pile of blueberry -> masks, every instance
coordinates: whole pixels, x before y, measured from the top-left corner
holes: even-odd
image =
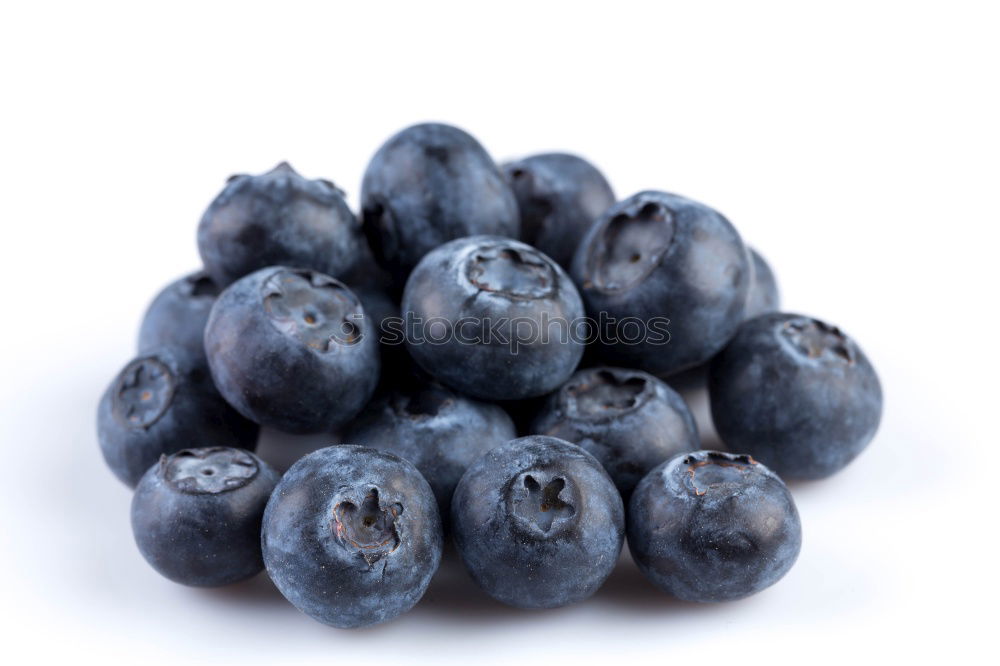
[[[135,490],[130,516],[139,551],[158,572],[182,585],[222,586],[266,572],[289,602],[322,623],[353,628],[392,619],[418,603],[439,565],[444,541],[449,536],[473,580],[492,597],[516,607],[549,609],[592,596],[615,567],[626,537],[634,561],[653,584],[681,600],[738,600],[772,585],[790,569],[800,549],[802,527],[784,479],[820,479],[841,470],[867,446],[879,424],[882,402],[879,379],[860,347],[836,327],[809,317],[779,312],[776,282],[769,267],[720,212],[682,196],[647,190],[617,202],[604,176],[585,160],[567,154],[541,154],[498,167],[475,139],[453,126],[423,123],[396,134],[376,152],[364,175],[359,220],[333,182],[303,178],[285,163],[260,176],[234,175],[202,216],[197,237],[204,268],[167,286],[152,302],[141,325],[137,356],[113,379],[98,407],[98,437],[110,470]],[[282,474],[253,453],[261,425],[289,433],[328,433],[337,444],[306,455]],[[727,452],[702,450],[696,420],[674,385],[709,393],[712,419]]]

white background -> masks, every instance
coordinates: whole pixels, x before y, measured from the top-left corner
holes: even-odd
[[[622,663],[840,663],[883,658],[906,664],[993,654],[997,568],[997,318],[1000,131],[998,19],[986,3],[699,3],[690,5],[545,3],[220,4],[33,4],[0,9],[0,268],[4,288],[0,332],[0,576],[0,651],[10,662],[183,664],[192,661],[280,663]],[[284,602],[264,578],[218,592],[182,588],[156,576],[134,549],[128,522],[129,493],[102,465],[94,432],[94,408],[107,382],[130,357],[142,309],[161,285],[198,265],[193,231],[202,211],[231,172],[260,172],[287,158],[305,175],[335,180],[355,203],[362,170],[381,141],[407,124],[430,119],[452,122],[473,132],[498,159],[552,149],[574,150],[599,164],[622,197],[645,187],[677,191],[721,209],[776,268],[786,306],[837,322],[859,340],[882,374],[886,398],[883,426],[872,446],[853,466],[826,482],[793,486],[805,529],[802,556],[785,580],[754,598],[724,605],[694,606],[671,601],[648,586],[626,559],[593,600],[553,612],[525,612],[501,607],[474,588],[451,557],[416,610],[385,626],[353,632],[321,627]]]

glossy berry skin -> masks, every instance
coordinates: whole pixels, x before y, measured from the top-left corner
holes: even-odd
[[[361,193],[362,215],[365,232],[377,259],[392,275],[398,285],[403,285],[409,272],[427,252],[451,240],[471,235],[488,234],[518,238],[519,220],[516,199],[491,157],[473,137],[458,128],[443,124],[429,123],[416,125],[403,130],[388,140],[374,155],[364,174]]]
[[[642,572],[658,587],[681,600],[700,602],[730,601],[752,595],[777,582],[794,564],[801,546],[801,525],[791,494],[779,477],[749,456],[705,451],[678,455],[656,467],[637,486],[630,500],[628,515],[628,541],[630,553]]]
[[[166,346],[171,347],[178,353],[185,353],[194,363],[207,364],[204,349],[204,330],[212,306],[220,290],[203,270],[185,276],[171,283],[158,294],[147,309],[141,325],[138,340],[138,353]]]
[[[496,600],[521,608],[553,608],[580,601],[593,595],[615,567],[624,539],[624,511],[620,495],[599,462],[582,448],[552,437],[531,436],[516,439],[489,451],[467,470],[453,496],[451,511],[454,540],[467,570],[478,585]]]
[[[530,431],[558,438],[577,444],[597,458],[611,477],[623,497],[627,498],[637,483],[655,466],[679,453],[697,450],[700,446],[697,428],[693,417],[681,396],[663,382],[641,371],[606,367],[579,370],[551,398],[535,419]]]
[[[475,236],[449,242],[426,255],[410,276],[403,295],[402,310],[406,320],[408,349],[417,364],[436,379],[471,396],[489,400],[515,400],[541,395],[554,390],[570,376],[582,357],[584,338],[571,335],[573,326],[583,317],[583,307],[575,287],[561,267],[542,253],[518,241],[494,236]]]
[[[178,353],[168,347],[146,352],[127,364],[112,381],[102,397],[98,407],[97,421],[98,439],[105,462],[120,480],[134,488],[146,471],[164,455],[169,455],[197,443],[253,449],[257,446],[258,426],[244,418],[228,405],[215,388],[202,364],[193,364],[184,352]]]
[[[426,481],[411,464],[395,456],[369,448],[343,445],[322,449],[300,459],[288,470],[275,490],[265,512],[262,533],[263,554],[268,573],[282,594],[297,608],[322,623],[343,628],[365,626],[389,620],[410,609],[421,598],[438,567],[442,549],[442,529],[435,498]]]
[[[134,537],[142,555],[157,572],[175,582],[186,585],[204,587],[222,586],[250,578],[263,570],[260,541],[261,522],[267,501],[280,477],[279,473],[250,452],[240,449],[221,447],[184,449],[169,456],[164,456],[145,473],[137,487],[131,505],[131,519]]]
[[[359,223],[344,200],[343,193],[330,181],[305,179],[285,162],[261,175],[234,175],[204,213],[198,229],[198,247],[206,271],[219,286],[224,287],[255,270],[274,265],[287,265],[315,270],[336,277],[346,276],[362,253],[364,241]]]
[[[365,411],[343,434],[343,442],[376,448],[396,455],[414,464],[431,486],[443,516],[447,516],[453,492],[466,469],[485,452],[516,437],[514,425],[507,413],[497,405],[473,400],[435,383],[415,382],[408,386],[400,387],[374,399]]]
[[[760,254],[753,249],[748,247],[751,261],[751,269],[753,276],[748,294],[746,307],[745,318],[749,319],[768,312],[777,312],[780,308],[780,294],[775,276],[770,266]]]
[[[728,449],[746,451],[786,479],[820,479],[834,474],[854,459],[870,443],[879,425],[882,408],[882,391],[876,372],[858,345],[837,328],[816,319],[794,314],[770,313],[747,321],[710,367],[709,388],[713,423]]]
[[[505,164],[502,169],[517,199],[521,221],[521,240],[539,249],[569,271],[576,246],[599,216],[614,204],[616,200],[611,187],[601,172],[587,161],[574,155],[562,153],[547,153],[532,156]]]
[[[632,338],[633,334],[628,327],[611,327],[613,335],[604,335],[598,351],[608,364],[639,368],[657,376],[673,374],[708,360],[727,343],[743,319],[751,277],[748,253],[737,231],[724,216],[706,206],[678,195],[646,190],[630,197],[610,208],[592,227],[576,251],[572,272],[591,317],[599,319],[602,313],[619,322],[631,316],[647,323],[656,317],[669,319],[667,338],[659,333]]]
[[[268,267],[241,279],[223,291],[214,305],[205,332],[205,345],[212,376],[220,392],[237,410],[251,420],[288,433],[330,432],[358,414],[374,391],[379,375],[378,343],[373,323],[366,316],[358,298],[339,281],[314,271],[282,267]]]

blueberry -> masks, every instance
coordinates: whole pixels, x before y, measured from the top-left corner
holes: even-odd
[[[383,355],[383,370],[386,365],[408,357],[402,339],[402,327],[399,322],[400,314],[399,294],[390,277],[375,261],[366,241],[364,249],[359,262],[349,276],[341,280],[356,294],[372,323],[380,344],[380,351]]]
[[[640,570],[657,586],[677,598],[688,601],[710,602],[740,599],[758,592],[778,581],[794,564],[801,546],[801,525],[791,494],[778,476],[749,456],[706,451],[678,455],[653,469],[637,486],[630,500],[628,514],[628,547]]]
[[[487,451],[516,437],[513,421],[500,406],[467,398],[435,383],[414,383],[409,386],[400,387],[374,400],[360,417],[344,433],[344,442],[373,447],[396,455],[413,463],[429,483],[437,499],[442,515],[446,516],[455,487],[468,466]]]
[[[363,226],[377,260],[391,272],[398,285],[403,285],[409,272],[427,252],[450,240],[471,235],[490,234],[516,238],[519,233],[519,219],[516,199],[490,156],[472,136],[453,126],[432,123],[412,126],[393,136],[376,152],[365,172],[361,190]]]
[[[204,270],[187,275],[171,283],[158,294],[148,308],[141,324],[138,342],[139,353],[165,346],[171,347],[177,352],[187,354],[192,361],[202,365],[206,363],[204,348],[204,329],[212,306],[220,290]]]
[[[514,423],[519,436],[526,436],[535,434],[532,428],[535,419],[547,405],[554,393],[550,392],[539,396],[518,400],[496,401],[508,414]]]
[[[342,192],[331,182],[324,180],[307,180],[285,163],[281,163],[271,171],[257,176],[237,175],[230,178],[226,186],[204,213],[198,229],[198,246],[206,271],[218,285],[224,287],[255,270],[274,265],[287,265],[312,269],[336,277],[348,275],[362,251],[364,241],[359,222],[346,204]]]
[[[196,442],[252,449],[256,446],[258,427],[241,416],[223,400],[200,363],[193,365],[189,357],[167,347],[147,352],[127,364],[111,383],[99,403],[97,419],[98,438],[105,461],[116,476],[130,487],[135,487],[144,473],[164,454],[172,454]]]
[[[692,415],[681,396],[663,382],[641,371],[604,367],[580,370],[552,396],[532,425],[532,432],[560,438],[579,445],[598,459],[612,478],[623,497],[627,498],[635,486],[653,467],[681,452],[693,451],[700,448],[697,428]]]
[[[290,433],[330,432],[356,416],[372,395],[379,376],[378,345],[375,332],[357,297],[339,281],[314,271],[282,267],[269,267],[248,275],[224,290],[214,305],[205,332],[205,344],[212,376],[222,395],[241,413],[253,421]]]
[[[348,272],[342,277],[337,277],[356,292],[366,289],[374,289],[388,293],[397,291],[391,275],[376,262],[375,255],[363,233],[360,242],[360,249],[353,264]]]
[[[408,349],[416,362],[436,379],[472,396],[490,400],[518,399],[541,395],[555,389],[569,377],[582,357],[584,340],[572,330],[584,315],[578,292],[562,268],[544,254],[518,241],[494,236],[477,236],[449,242],[429,253],[412,272],[404,291],[402,309],[406,321]]]
[[[615,203],[614,193],[605,178],[598,169],[585,160],[574,155],[559,153],[548,153],[536,155],[504,165],[503,171],[517,198],[521,221],[521,240],[539,249],[568,270],[576,247],[575,241],[581,239],[599,216]]]
[[[380,381],[394,387],[400,378],[407,377],[413,364],[403,342],[403,330],[399,302],[383,287],[376,285],[364,285],[359,287],[352,287],[372,325],[373,330],[378,339],[382,374]]]
[[[265,511],[262,532],[263,555],[268,573],[283,595],[297,608],[322,623],[344,628],[365,626],[389,620],[410,609],[421,598],[439,565],[442,548],[442,529],[435,498],[426,481],[411,464],[395,456],[369,448],[345,445],[325,448],[301,458],[286,473],[272,495]]]
[[[488,452],[467,470],[456,490],[450,507],[455,543],[469,574],[489,595],[506,604],[524,608],[555,608],[585,599],[594,594],[615,567],[622,546],[624,534],[624,512],[621,498],[599,461],[579,447],[554,437],[531,436],[513,440]]]
[[[709,367],[711,360],[666,377],[667,383],[680,394],[689,406],[704,434],[711,438],[714,431],[708,412],[708,394],[707,387]],[[780,307],[780,297],[775,277],[769,266],[757,252],[747,247],[750,256],[752,277],[746,305],[745,319],[750,319],[766,312],[777,311]],[[701,410],[702,405],[707,406]]]
[[[639,368],[658,376],[678,372],[708,360],[725,345],[743,319],[751,276],[748,255],[739,235],[727,219],[713,209],[677,195],[646,190],[613,206],[595,223],[577,249],[572,271],[591,318],[609,317],[599,350],[606,363]],[[664,335],[663,318],[669,319]]]
[[[352,289],[361,302],[365,312],[370,318],[372,325],[380,340],[387,331],[387,322],[392,319],[398,319],[400,315],[400,307],[398,303],[387,291],[376,286],[361,286]]]
[[[751,271],[753,276],[748,294],[746,307],[745,318],[749,319],[764,313],[778,311],[780,307],[780,296],[776,279],[772,269],[760,254],[753,249],[747,247],[751,260]]]
[[[164,456],[145,473],[137,487],[131,504],[131,519],[134,536],[141,554],[158,573],[175,582],[190,586],[211,587],[231,584],[254,576],[263,569],[260,541],[261,523],[267,501],[281,474],[249,452],[240,449],[223,447],[207,447],[182,450],[169,456]]]
[[[722,353],[711,363],[709,385],[713,423],[728,449],[746,451],[787,479],[815,479],[827,477],[843,468],[867,446],[878,428],[882,407],[882,392],[876,372],[858,345],[837,328],[815,319],[794,314],[769,313],[747,321]]]

